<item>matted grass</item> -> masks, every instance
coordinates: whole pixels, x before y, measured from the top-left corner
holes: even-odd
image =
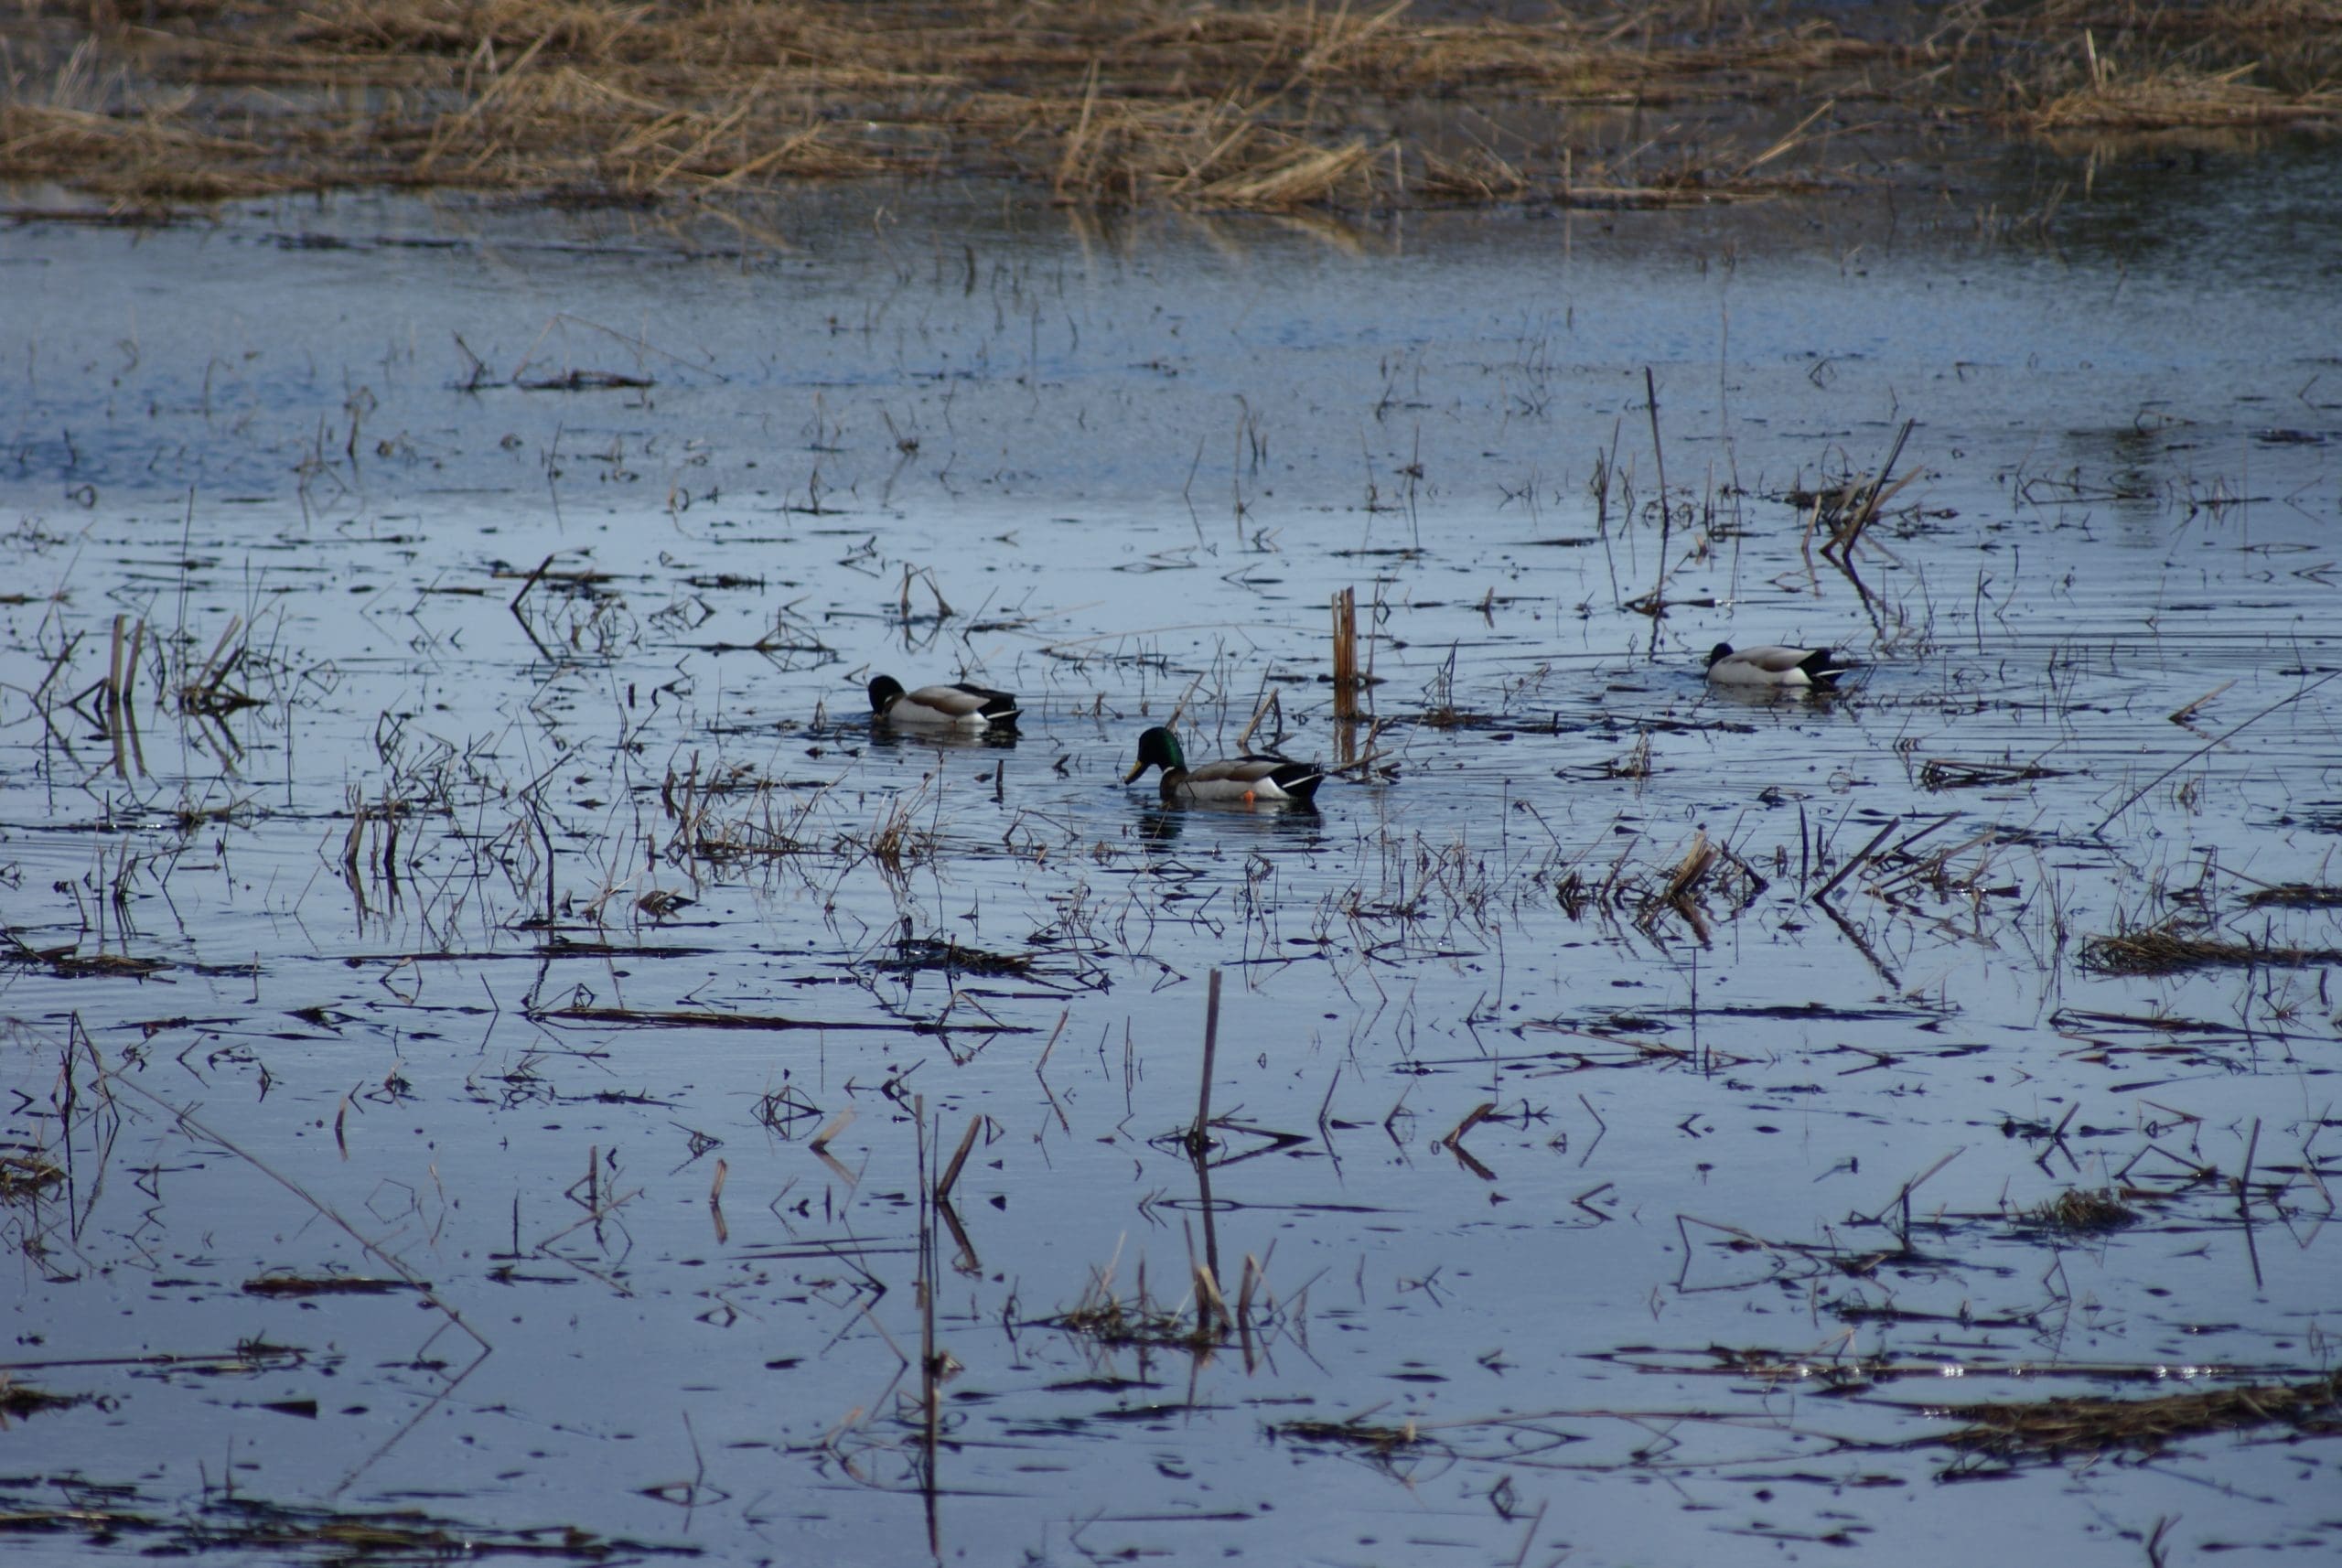
[[[2036,9],[2036,36],[2051,48],[2029,80],[2011,81],[2011,93],[2025,128],[2039,132],[2197,130],[2314,123],[2332,125],[2342,113],[2337,66],[2342,66],[2342,5],[2333,0],[2242,0],[2237,4],[2159,6],[2088,5],[2079,0],[2053,0]]]
[[[1960,1407],[1953,1412],[1968,1423],[1935,1441],[2014,1462],[2121,1451],[2150,1455],[2180,1440],[2281,1424],[2305,1434],[2329,1435],[2342,1429],[2342,1380],[2327,1376],[2310,1382],[2192,1390],[2145,1399],[2079,1396],[2028,1402],[1982,1403]]]
[[[2102,973],[2136,975],[2174,973],[2211,967],[2294,967],[2342,961],[2342,950],[2326,947],[2298,947],[2271,942],[2232,940],[2186,929],[2175,921],[2089,939],[2081,948],[2082,963]]]

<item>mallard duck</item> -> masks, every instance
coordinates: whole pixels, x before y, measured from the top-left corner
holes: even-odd
[[[908,691],[890,676],[879,675],[868,682],[868,692],[875,716],[895,724],[975,730],[996,725],[1013,725],[1018,714],[1017,699],[1011,693],[962,682],[929,685]]]
[[[1209,762],[1190,770],[1178,741],[1169,729],[1158,726],[1144,731],[1138,741],[1137,760],[1123,782],[1134,782],[1152,767],[1162,768],[1161,794],[1166,800],[1309,804],[1325,774],[1320,769],[1272,755],[1248,755]]]
[[[1834,650],[1764,646],[1736,650],[1727,643],[1718,643],[1708,656],[1705,677],[1712,683],[1733,685],[1810,687],[1826,691],[1834,687],[1839,678],[1856,667],[1854,662]]]

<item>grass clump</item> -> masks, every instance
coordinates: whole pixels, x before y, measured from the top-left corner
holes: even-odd
[[[2014,1461],[2122,1452],[2149,1455],[2181,1439],[2282,1423],[2304,1434],[2334,1434],[2342,1427],[2342,1373],[2296,1384],[2263,1385],[2178,1392],[2142,1401],[2084,1395],[2031,1402],[1990,1403],[1960,1407],[1958,1413],[1967,1423],[1937,1442]]]
[[[2222,938],[2187,929],[2174,920],[2161,924],[2090,939],[2081,948],[2081,961],[2087,968],[2111,975],[2161,975],[2212,967],[2297,966],[2342,961],[2342,950],[2296,947]]]
[[[2125,1228],[2138,1221],[2138,1212],[2122,1201],[2111,1188],[2070,1188],[2024,1211],[2024,1223],[2036,1230],[2070,1235],[2103,1234]]]

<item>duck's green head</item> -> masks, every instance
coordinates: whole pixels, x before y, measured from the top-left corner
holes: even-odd
[[[1176,738],[1168,728],[1155,726],[1144,732],[1138,741],[1137,760],[1123,780],[1125,784],[1135,781],[1152,767],[1161,767],[1166,771],[1184,768],[1184,756]]]
[[[868,693],[874,713],[884,714],[892,703],[905,694],[904,687],[892,677],[881,674],[868,682]]]

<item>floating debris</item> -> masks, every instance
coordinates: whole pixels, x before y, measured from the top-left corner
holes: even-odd
[[[1953,758],[1938,757],[1926,760],[1919,768],[1918,779],[1923,788],[1937,792],[1963,789],[1993,787],[2065,776],[2065,770],[2047,768],[2036,763],[2017,764],[1966,761]]]
[[[2342,885],[2286,883],[2254,890],[2243,899],[2245,906],[2254,908],[2325,908],[2342,907]]]
[[[2104,1233],[2128,1227],[2140,1218],[2136,1210],[2122,1202],[2111,1187],[2091,1189],[2071,1188],[2025,1210],[2020,1222],[2030,1229],[2077,1235]]]
[[[36,1196],[66,1178],[64,1168],[38,1155],[0,1154],[0,1201],[14,1201]]]
[[[1269,1435],[1298,1441],[1340,1445],[1362,1450],[1378,1458],[1423,1444],[1426,1440],[1414,1423],[1391,1423],[1355,1419],[1339,1421],[1307,1420],[1271,1424],[1267,1429]]]
[[[259,1553],[274,1561],[390,1565],[436,1564],[464,1559],[511,1555],[553,1562],[598,1563],[644,1556],[697,1557],[700,1547],[602,1537],[572,1525],[500,1530],[443,1520],[412,1509],[366,1511],[283,1505],[236,1494],[213,1493],[196,1509],[141,1506],[130,1488],[74,1483],[62,1502],[0,1491],[0,1537],[82,1535],[93,1545],[121,1546],[125,1540],[143,1541],[145,1554],[178,1556],[226,1550]]]
[[[88,1402],[91,1396],[57,1394],[16,1381],[7,1372],[0,1371],[0,1419],[22,1419],[37,1413],[63,1410]],[[0,1531],[7,1528],[5,1513],[0,1513]]]
[[[2291,967],[2342,961],[2342,950],[2328,948],[2298,948],[2185,933],[2175,921],[2159,926],[2088,940],[2081,950],[2081,961],[2088,967],[2107,974],[2141,975],[2163,974],[2218,966],[2264,966]]]
[[[2311,1381],[2181,1392],[2142,1401],[2077,1395],[2033,1402],[1991,1403],[1959,1407],[1950,1412],[1968,1423],[1931,1441],[2016,1462],[2124,1451],[2146,1456],[2182,1438],[2282,1423],[2309,1436],[2342,1434],[2342,1373]]]
[[[372,1295],[392,1294],[403,1291],[427,1291],[427,1284],[401,1279],[349,1275],[306,1276],[290,1274],[267,1274],[246,1280],[242,1288],[246,1294],[267,1296],[306,1296],[355,1294]]]

